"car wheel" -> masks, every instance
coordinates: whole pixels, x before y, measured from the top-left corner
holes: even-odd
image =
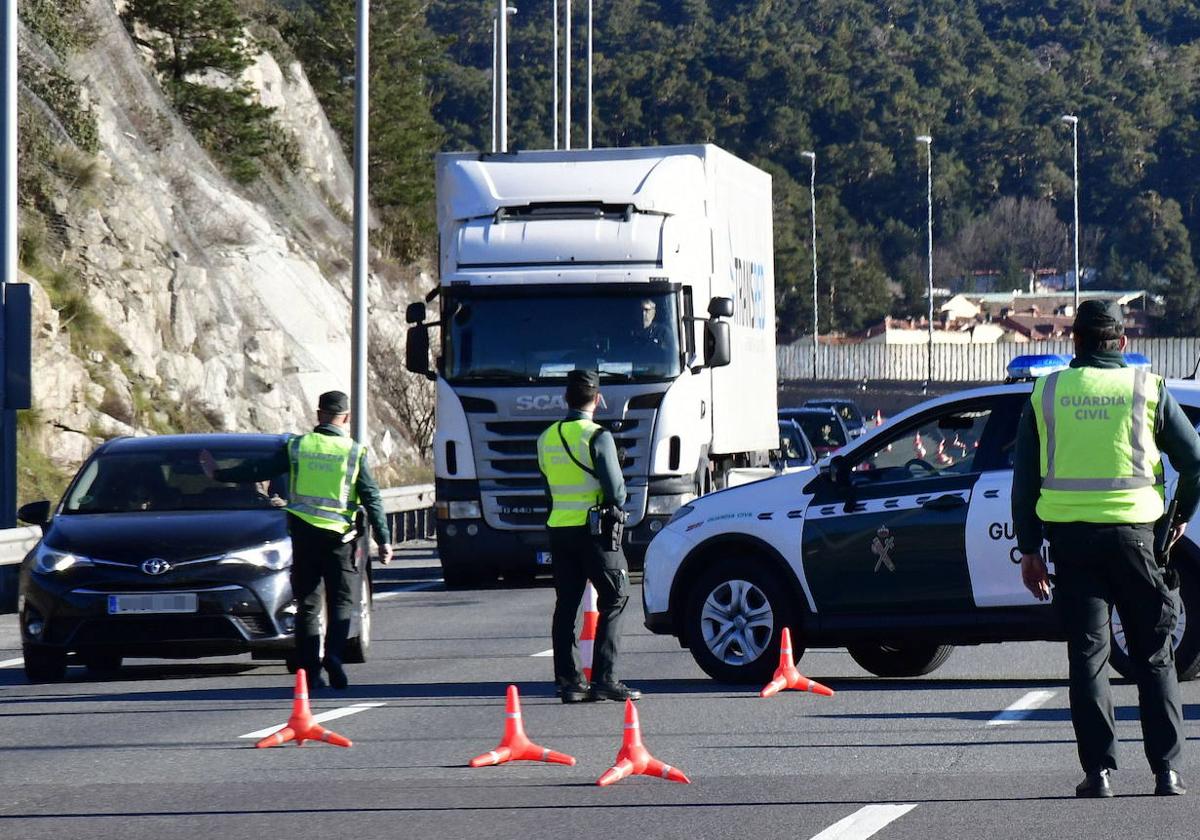
[[[1180,588],[1177,593],[1180,601],[1179,617],[1173,637],[1173,643],[1177,674],[1180,681],[1189,681],[1200,675],[1200,629],[1197,625],[1200,620],[1200,566],[1186,558],[1183,562],[1176,560],[1172,565],[1177,568],[1180,578]],[[1114,608],[1111,615],[1111,628],[1110,663],[1116,671],[1124,677],[1133,680],[1134,676],[1122,623],[1118,611]]]
[[[804,651],[793,617],[796,613],[793,596],[776,575],[762,564],[746,560],[744,556],[729,556],[720,559],[704,574],[690,592],[687,612],[686,637],[695,661],[709,675],[720,682],[743,684],[764,684],[769,681],[777,666],[782,628],[787,625],[793,629],[794,656],[797,660]]]
[[[848,651],[856,663],[866,670],[880,677],[913,677],[931,673],[945,663],[953,651],[953,646],[915,643],[900,644],[880,643],[864,643],[847,646]]]
[[[36,683],[57,682],[64,677],[66,669],[66,652],[58,649],[29,645],[23,645],[24,671],[29,682]]]
[[[357,637],[348,640],[343,661],[353,664],[365,663],[368,659],[371,641],[372,617],[372,589],[368,578],[364,573],[361,577],[361,585],[359,607],[359,633]]]
[[[123,658],[120,654],[106,653],[90,653],[82,656],[84,664],[89,676],[109,676],[118,671],[122,664]]]

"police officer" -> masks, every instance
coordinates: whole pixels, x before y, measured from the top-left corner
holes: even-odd
[[[1110,770],[1117,768],[1114,714],[1106,666],[1110,643],[1110,608],[1118,608],[1138,689],[1145,753],[1155,777],[1156,795],[1180,795],[1186,792],[1177,769],[1182,738],[1182,719],[1172,642],[1179,608],[1155,557],[1155,524],[1164,514],[1162,452],[1179,472],[1176,520],[1162,523],[1172,542],[1180,537],[1200,498],[1200,439],[1159,376],[1127,367],[1122,352],[1127,344],[1120,306],[1092,299],[1080,305],[1073,327],[1075,355],[1070,368],[1039,379],[1021,418],[1016,447],[1012,504],[1024,585],[1040,600],[1051,598],[1050,581],[1040,550],[1044,530],[1055,566],[1054,601],[1061,613],[1068,643],[1070,705],[1080,761],[1086,776],[1076,789],[1077,797],[1112,797]]]
[[[209,477],[222,481],[264,480],[286,472],[291,476],[287,509],[293,554],[290,583],[298,605],[296,640],[298,665],[306,670],[310,689],[325,686],[319,674],[323,665],[334,688],[345,689],[349,682],[341,660],[349,631],[354,599],[356,526],[355,515],[360,502],[366,511],[384,564],[391,560],[393,551],[379,490],[368,468],[366,447],[348,437],[350,400],[342,391],[329,391],[319,396],[317,416],[318,424],[310,433],[291,437],[274,457],[221,470],[207,451],[201,452],[201,463]],[[320,659],[320,613],[323,598],[328,608],[324,660]]]
[[[538,465],[545,479],[550,503],[548,522],[556,598],[552,624],[553,660],[557,690],[564,704],[598,699],[637,700],[641,693],[616,680],[613,670],[619,647],[619,621],[628,600],[629,579],[627,562],[619,545],[615,552],[590,533],[588,523],[589,508],[605,505],[621,506],[627,497],[613,436],[592,420],[600,398],[598,373],[574,369],[567,377],[566,402],[569,409],[565,419],[550,426],[537,440]],[[597,592],[599,619],[594,646],[593,681],[590,686],[584,682],[576,640],[576,622],[585,586],[590,579]]]

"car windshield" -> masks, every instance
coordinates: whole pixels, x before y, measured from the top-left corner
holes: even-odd
[[[848,426],[856,427],[864,424],[864,418],[853,403],[846,402],[826,401],[809,401],[806,405],[817,407],[829,408],[837,412],[841,418],[845,421]]]
[[[287,503],[287,476],[281,475],[267,481],[234,484],[208,479],[199,463],[199,448],[171,450],[103,453],[90,461],[70,488],[63,510],[69,514],[121,513],[143,511],[180,511],[235,510],[281,508]],[[209,447],[220,469],[228,468],[270,457],[271,453],[264,449],[225,449],[219,447]]]
[[[811,462],[807,443],[799,429],[794,424],[780,424],[780,445],[782,457],[789,465],[806,464]]]
[[[449,294],[444,304],[447,326],[444,330],[444,374],[449,381],[533,381],[564,378],[575,368],[599,371],[602,379],[620,381],[675,379],[681,372],[680,332],[675,293],[643,290],[580,294],[578,289],[555,287],[553,296],[541,297]]]
[[[798,422],[805,435],[815,447],[841,447],[847,443],[843,426],[830,414],[801,414],[793,418]]]

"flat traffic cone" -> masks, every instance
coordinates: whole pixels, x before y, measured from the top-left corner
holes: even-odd
[[[594,651],[594,642],[599,619],[598,604],[598,595],[592,583],[588,581],[585,590],[583,616],[579,645],[580,656],[583,674],[586,681],[591,682]]]
[[[653,776],[690,785],[690,779],[680,770],[653,757],[641,742],[639,718],[635,705],[631,700],[627,700],[625,710],[624,735],[622,746],[618,753],[615,764],[597,780],[597,786],[607,786],[631,775],[642,775]]]
[[[496,765],[510,761],[538,761],[574,766],[577,761],[574,757],[547,749],[533,743],[529,740],[524,731],[518,691],[516,685],[509,685],[507,689],[506,717],[504,734],[500,743],[495,749],[470,760],[469,767],[476,767]]]
[[[276,746],[294,740],[299,747],[307,740],[324,742],[343,747],[351,747],[352,743],[349,739],[321,727],[313,718],[310,708],[305,669],[299,669],[296,674],[296,679],[292,713],[284,728],[256,742],[256,748],[264,748]]]
[[[808,691],[825,696],[834,696],[833,690],[822,684],[807,678],[799,672],[794,663],[792,641],[789,627],[782,630],[779,665],[772,680],[760,692],[760,697],[769,697],[785,689]]]

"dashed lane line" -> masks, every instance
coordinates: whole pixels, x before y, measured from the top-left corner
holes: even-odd
[[[863,807],[814,836],[811,840],[866,840],[897,819],[915,808],[917,804],[871,804]]]
[[[988,721],[988,726],[1005,725],[1015,723],[1026,718],[1035,710],[1045,704],[1054,697],[1056,693],[1052,691],[1039,690],[1029,692]]]
[[[345,707],[324,711],[313,716],[313,720],[319,723],[344,717],[386,705],[386,702],[364,702]],[[283,729],[286,724],[280,724],[238,736],[243,739],[260,739]]]
[[[529,656],[533,657],[541,657],[545,658],[553,656],[553,648],[552,648],[534,653]]]
[[[0,660],[0,668],[17,667],[23,665],[23,658],[20,657],[6,660]]]

